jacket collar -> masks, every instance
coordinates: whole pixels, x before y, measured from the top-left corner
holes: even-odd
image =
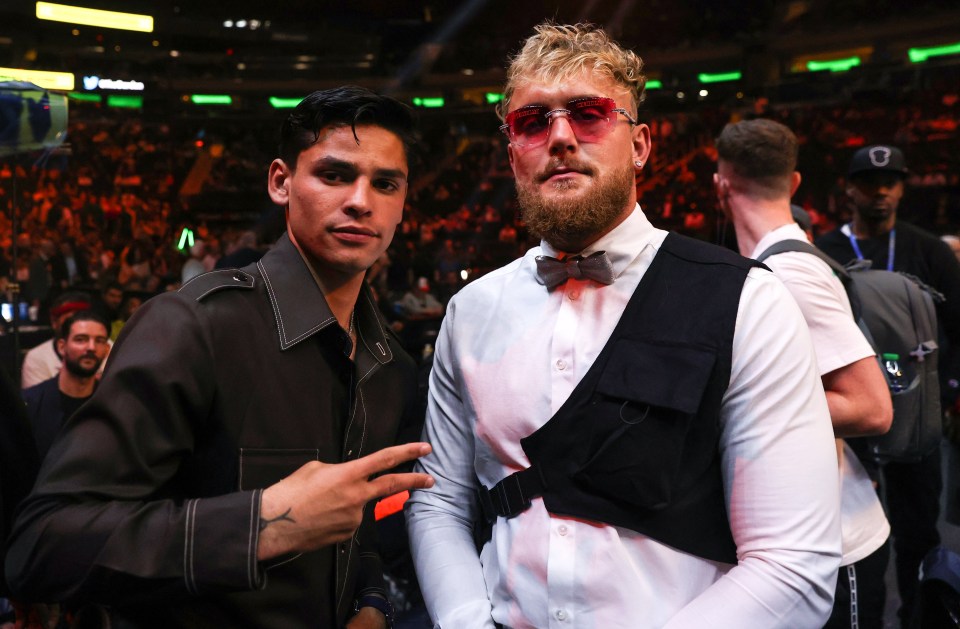
[[[293,244],[288,235],[284,234],[275,245],[257,264],[265,284],[276,320],[281,352],[286,350],[327,327],[337,323],[314,277],[300,253]],[[372,296],[364,282],[357,300],[355,311],[359,344],[358,354],[363,347],[381,364],[389,363],[393,357],[384,328]]]

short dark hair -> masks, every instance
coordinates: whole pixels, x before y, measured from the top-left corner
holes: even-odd
[[[767,119],[756,119],[727,124],[716,141],[716,146],[719,160],[730,164],[737,176],[771,190],[789,193],[789,177],[796,169],[799,146],[797,139],[793,132],[783,124]]]
[[[299,154],[317,142],[322,128],[333,125],[350,126],[357,141],[356,126],[366,124],[378,126],[397,135],[402,141],[407,159],[411,160],[411,152],[415,144],[415,119],[412,109],[394,98],[378,94],[368,89],[356,86],[345,86],[338,88],[314,92],[302,100],[282,124],[280,133],[279,156],[291,169],[295,169]]]
[[[102,316],[94,311],[90,310],[81,310],[73,314],[68,318],[64,322],[57,334],[57,340],[68,340],[72,326],[76,323],[84,321],[92,321],[103,325],[109,337],[111,327],[110,323]]]

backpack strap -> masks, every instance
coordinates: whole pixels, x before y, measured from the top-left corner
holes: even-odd
[[[789,239],[775,243],[762,252],[756,259],[758,262],[762,262],[771,256],[787,252],[801,252],[814,255],[826,263],[838,276],[845,287],[850,280],[849,274],[843,266],[821,250],[808,242],[796,239]]]
[[[838,262],[818,248],[805,240],[793,239],[787,239],[773,244],[758,255],[755,260],[761,262],[774,255],[789,252],[801,252],[816,256],[831,268],[838,277],[842,284],[848,297],[854,317],[872,345],[874,340],[867,329],[862,325],[860,300],[853,285],[852,279],[848,270]]]

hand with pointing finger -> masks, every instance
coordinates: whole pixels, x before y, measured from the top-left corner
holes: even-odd
[[[376,475],[430,453],[432,448],[427,443],[411,443],[384,449],[359,459],[339,464],[328,464],[317,461],[309,462],[281,481],[265,489],[261,497],[260,532],[257,558],[262,561],[293,552],[305,552],[349,539],[360,525],[364,506],[370,501],[402,491],[433,487],[434,478],[422,473],[401,473]]]

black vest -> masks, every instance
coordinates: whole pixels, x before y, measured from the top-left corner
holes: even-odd
[[[709,560],[736,563],[736,547],[731,534],[725,505],[719,448],[721,400],[729,384],[733,336],[742,288],[749,269],[760,265],[730,251],[670,233],[642,279],[604,349],[564,404],[545,425],[520,441],[532,467],[508,477],[491,490],[480,489],[484,512],[509,517],[524,510],[533,496],[541,495],[549,512],[589,519],[628,528],[675,548]]]

